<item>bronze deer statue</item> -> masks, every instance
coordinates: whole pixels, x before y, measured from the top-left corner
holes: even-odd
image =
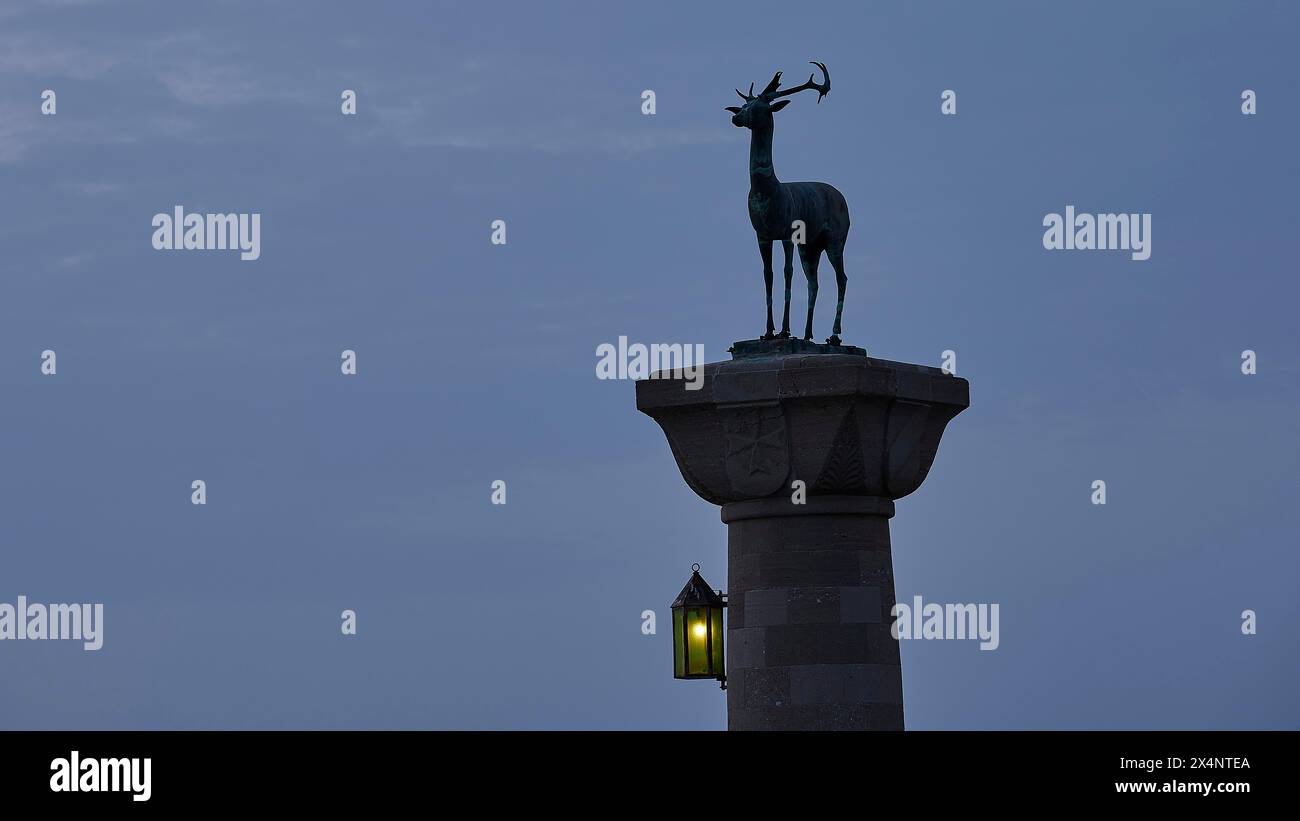
[[[781,75],[780,70],[758,95],[754,95],[752,83],[748,94],[735,90],[746,101],[742,107],[725,107],[733,114],[732,124],[751,130],[749,211],[751,223],[756,233],[762,259],[767,302],[766,332],[761,339],[788,338],[793,248],[798,245],[800,260],[808,285],[808,307],[804,338],[811,341],[814,308],[818,289],[817,274],[820,256],[824,251],[836,272],[838,300],[832,335],[826,341],[832,345],[840,345],[841,321],[847,280],[843,264],[843,252],[850,224],[847,202],[838,190],[828,184],[817,182],[780,183],[772,165],[773,115],[791,101],[780,99],[804,90],[817,90],[819,102],[830,90],[829,75],[824,64],[813,62],[823,72],[823,83],[814,83],[814,74],[801,86],[778,91]],[[785,302],[781,333],[775,335],[772,314],[772,242],[782,241],[785,258]],[[796,220],[803,223],[803,242],[797,242]]]

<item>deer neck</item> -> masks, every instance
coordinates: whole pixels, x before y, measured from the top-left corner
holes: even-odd
[[[769,126],[765,128],[752,128],[750,156],[750,166],[751,194],[756,194],[765,199],[776,200],[780,191],[780,183],[774,171],[772,159],[772,151],[773,129]]]

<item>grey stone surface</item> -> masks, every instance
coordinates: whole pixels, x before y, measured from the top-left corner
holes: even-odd
[[[737,628],[728,622],[726,641],[727,665],[729,670],[740,670],[766,666],[766,628]]]
[[[746,708],[780,708],[791,704],[789,671],[782,667],[760,667],[741,670],[738,677],[743,678],[745,690],[743,704]]]
[[[815,624],[791,625],[765,628],[764,645],[766,663],[770,666],[787,666],[819,663],[842,664],[870,661],[868,637],[870,626],[858,624],[845,625],[833,621]]]
[[[901,730],[904,725],[899,647],[889,630],[895,597],[889,525],[896,500],[916,490],[927,476],[947,422],[969,404],[968,382],[935,369],[843,353],[767,355],[744,345],[737,360],[707,365],[702,389],[688,392],[680,379],[638,381],[637,407],[660,423],[685,481],[701,497],[720,506],[728,531],[728,726],[735,730]],[[806,505],[792,503],[791,482],[801,479],[807,490]]]
[[[788,589],[788,607],[790,623],[800,625],[829,623],[839,620],[840,606],[840,587],[802,587]]]
[[[862,585],[840,588],[840,620],[845,623],[877,623],[887,618],[887,612],[882,611],[880,587]]]
[[[948,421],[970,404],[968,381],[933,368],[862,356],[823,354],[749,357],[705,365],[702,388],[688,391],[686,379],[654,378],[636,382],[637,407],[660,424],[685,480],[697,494],[716,505],[780,495],[789,500],[791,480],[802,479],[818,495],[860,495],[895,500],[911,493],[924,481]]]
[[[874,664],[814,664],[789,667],[787,671],[791,702],[797,706],[813,704],[870,704],[875,703],[902,704],[901,671],[897,665]]]
[[[821,731],[854,730],[898,731],[903,729],[903,712],[901,704],[835,705],[810,705],[775,708],[748,708],[737,706],[729,698],[729,726],[730,730],[781,731]]]
[[[790,592],[785,588],[747,590],[744,599],[744,618],[746,627],[757,627],[788,624],[789,620],[788,597]]]

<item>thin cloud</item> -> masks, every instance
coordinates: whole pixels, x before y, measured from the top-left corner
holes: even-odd
[[[9,31],[0,34],[0,72],[7,74],[36,75],[52,79],[65,78],[84,80],[100,76],[120,63],[117,56],[103,51],[97,52],[55,41],[47,37],[26,32]]]

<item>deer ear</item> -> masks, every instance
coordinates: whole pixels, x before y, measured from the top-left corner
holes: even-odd
[[[790,100],[782,100],[770,106],[770,110],[774,113],[779,111],[789,104]]]
[[[737,115],[742,110],[738,107],[733,106],[725,107],[725,110]]]

